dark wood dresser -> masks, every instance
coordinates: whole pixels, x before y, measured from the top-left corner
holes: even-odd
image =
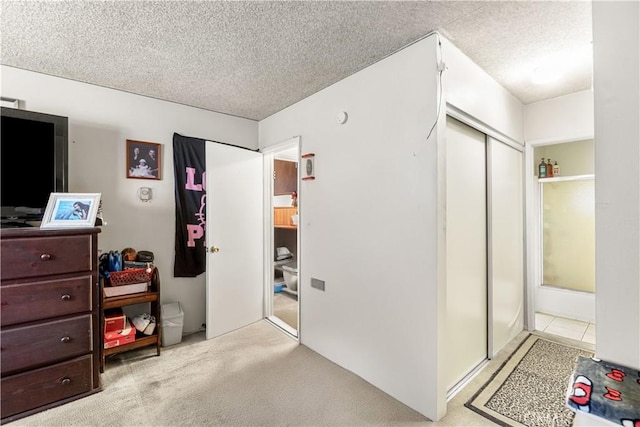
[[[0,326],[1,414],[3,423],[69,402],[100,390],[100,372],[99,292],[97,247],[99,228],[55,230],[41,230],[37,228],[0,229],[0,256],[1,260],[0,281]]]

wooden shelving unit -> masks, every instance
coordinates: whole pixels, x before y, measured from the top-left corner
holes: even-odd
[[[297,214],[297,207],[274,207],[274,228],[286,229],[297,230],[297,225],[294,225],[291,216]]]
[[[161,352],[161,327],[160,304],[160,284],[159,275],[155,274],[147,291],[139,293],[110,297],[106,297],[103,290],[104,284],[104,279],[102,279],[100,288],[102,297],[102,304],[100,309],[101,341],[101,359],[100,372],[104,372],[105,366],[105,358],[110,355],[116,354],[140,348],[155,345],[156,347],[156,355],[159,356]],[[118,346],[104,349],[105,310],[115,308],[119,308],[140,303],[150,303],[150,314],[156,318],[156,327],[153,335],[146,335],[136,330],[135,341]]]

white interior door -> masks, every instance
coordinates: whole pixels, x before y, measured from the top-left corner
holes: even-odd
[[[523,201],[523,165],[522,152],[489,137],[491,162],[490,176],[491,226],[491,306],[492,327],[491,356],[495,355],[523,329],[524,315],[524,234]]]
[[[486,150],[485,135],[454,119],[447,117],[446,168],[446,270],[447,278],[446,297],[447,301],[446,330],[446,383],[449,390],[487,358],[487,235],[486,174]]]
[[[212,338],[242,327],[263,318],[263,167],[262,154],[247,150],[207,141],[206,146],[206,188],[207,192],[206,209],[206,243],[208,247],[206,269],[206,339]]]

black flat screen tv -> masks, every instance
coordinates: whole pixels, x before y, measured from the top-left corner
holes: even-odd
[[[0,129],[0,184],[1,214],[3,222],[14,220],[41,220],[51,192],[68,192],[68,118],[49,114],[2,107]]]

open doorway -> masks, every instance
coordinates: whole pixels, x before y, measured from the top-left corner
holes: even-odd
[[[531,242],[536,245],[530,252],[533,264],[531,271],[533,278],[530,291],[533,295],[534,327],[530,329],[595,345],[595,208],[594,185],[594,139],[578,139],[544,144],[531,144],[528,167],[533,167],[529,190],[533,196],[533,202],[528,212],[533,221],[530,230]]]
[[[264,217],[269,218],[266,225],[265,252],[267,259],[265,263],[265,317],[293,336],[298,337],[299,325],[299,288],[298,284],[299,250],[300,237],[298,224],[299,182],[298,164],[299,154],[299,138],[293,139],[264,151],[265,160],[266,192],[265,207],[268,211]]]

